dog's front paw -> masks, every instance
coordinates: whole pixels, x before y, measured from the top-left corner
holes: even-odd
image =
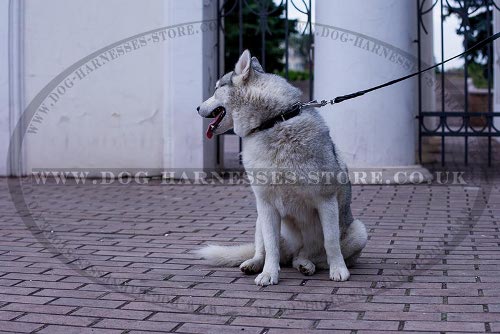
[[[266,286],[271,285],[278,284],[279,278],[279,272],[276,272],[272,273],[264,271],[255,278],[255,281],[256,285],[261,286]]]
[[[349,279],[350,275],[350,274],[345,264],[342,264],[338,265],[334,265],[330,266],[330,279],[334,281],[345,281]]]
[[[264,259],[259,259],[253,258],[243,262],[239,267],[242,272],[248,275],[253,274],[255,274],[261,271],[263,267],[264,263]]]

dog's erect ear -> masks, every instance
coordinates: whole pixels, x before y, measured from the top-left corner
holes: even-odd
[[[249,77],[251,69],[251,56],[249,51],[245,50],[240,57],[236,65],[235,66],[235,71],[234,69],[235,74],[239,76],[240,75],[242,76],[243,80],[245,80]]]
[[[256,71],[261,73],[265,73],[261,65],[256,57],[252,57],[251,60],[251,65],[252,69]]]

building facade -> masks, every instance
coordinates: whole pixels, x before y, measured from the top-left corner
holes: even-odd
[[[174,168],[212,169],[218,167],[216,142],[207,140],[203,134],[208,122],[197,115],[195,106],[212,94],[217,77],[217,54],[223,46],[217,44],[218,0],[163,1],[109,0],[40,1],[32,0],[0,0],[0,175],[21,175],[37,168],[108,168],[161,170]],[[416,5],[414,0],[341,1],[315,0],[314,98],[321,99],[354,92],[415,71],[417,27]],[[417,80],[409,80],[397,85],[333,107],[325,107],[321,112],[331,130],[332,136],[349,164],[358,167],[389,167],[415,165]],[[424,62],[432,63],[432,33],[423,40]],[[425,101],[431,109],[434,100],[431,88]],[[496,91],[500,89],[500,71],[496,71]],[[500,109],[499,94],[495,94],[496,110]]]

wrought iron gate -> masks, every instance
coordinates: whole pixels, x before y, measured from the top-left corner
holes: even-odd
[[[422,162],[422,138],[427,137],[441,137],[441,164],[445,165],[446,158],[445,154],[446,138],[451,137],[461,137],[464,141],[464,163],[468,165],[469,155],[469,138],[474,137],[482,137],[487,139],[487,159],[489,167],[492,162],[492,138],[500,136],[500,131],[495,125],[495,117],[500,117],[500,112],[493,111],[493,68],[494,62],[493,45],[491,44],[478,52],[465,57],[462,77],[464,87],[458,99],[456,93],[453,97],[447,89],[451,84],[445,82],[449,73],[445,71],[444,65],[439,69],[440,80],[436,80],[435,84],[440,87],[440,110],[423,110],[423,74],[419,78],[418,104],[419,136],[419,158]],[[463,47],[467,49],[479,41],[493,35],[493,14],[498,15],[499,7],[493,0],[417,0],[418,14],[418,66],[419,70],[428,66],[422,62],[422,34],[428,34],[431,27],[426,27],[424,20],[426,15],[431,15],[434,10],[440,10],[440,20],[433,25],[440,24],[441,54],[441,62],[451,54],[445,55],[445,43],[444,20],[451,15],[456,15],[462,23],[456,32],[464,38]],[[474,89],[474,94],[469,87],[471,76],[475,72],[484,88],[479,90]],[[482,92],[481,103],[472,100],[477,92]],[[437,120],[433,125],[431,120]]]
[[[304,71],[307,75],[305,88],[308,92],[304,95],[304,100],[311,100],[313,95],[313,40],[312,17],[312,0],[217,0],[217,5],[219,9],[217,21],[219,33],[217,39],[218,56],[217,61],[217,71],[219,76],[232,70],[239,55],[248,47],[252,54],[258,57],[261,64],[266,72],[274,72],[284,76],[287,80],[291,79],[290,63],[291,37],[299,36],[302,51],[306,52]],[[217,136],[217,163],[220,164],[222,159],[220,136]],[[289,16],[291,9],[303,15],[304,20],[291,20]],[[269,41],[271,37],[274,43],[270,46]],[[238,150],[241,152],[241,138]],[[280,67],[281,62],[282,68],[271,68]]]

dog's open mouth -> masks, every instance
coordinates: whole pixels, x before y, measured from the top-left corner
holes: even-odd
[[[214,132],[220,124],[225,116],[226,114],[224,107],[218,107],[207,117],[210,118],[214,118],[214,119],[209,125],[207,129],[206,134],[207,138],[210,139],[213,137]]]

